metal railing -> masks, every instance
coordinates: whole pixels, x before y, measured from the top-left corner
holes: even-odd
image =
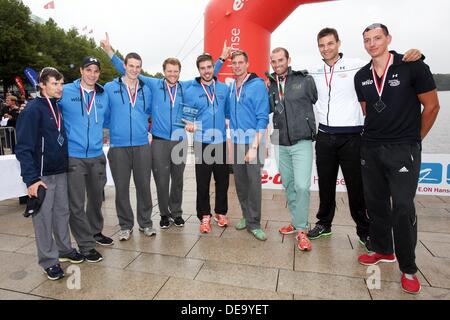
[[[13,127],[0,127],[0,155],[3,155],[14,154],[16,142],[16,135],[15,128]]]

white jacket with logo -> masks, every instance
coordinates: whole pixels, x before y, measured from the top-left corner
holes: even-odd
[[[309,74],[314,78],[318,93],[318,99],[315,105],[316,109],[316,118],[319,125],[319,130],[331,133],[354,133],[361,132],[364,124],[364,117],[354,87],[354,75],[368,62],[358,59],[353,59],[345,58],[341,53],[341,58],[336,63],[334,67],[334,71],[330,86],[327,86],[327,78],[329,83],[330,81],[332,68],[324,62],[319,66],[310,70]]]

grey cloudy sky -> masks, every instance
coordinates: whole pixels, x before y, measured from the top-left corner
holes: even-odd
[[[448,28],[447,16],[450,11],[450,1],[446,0],[341,0],[335,1],[303,5],[293,12],[273,34],[271,47],[282,46],[288,48],[292,57],[292,65],[296,70],[317,64],[320,60],[316,42],[316,33],[325,26],[337,28],[342,41],[342,51],[348,56],[369,60],[362,43],[362,30],[373,22],[382,22],[388,26],[393,37],[391,48],[401,52],[411,48],[419,48],[426,56],[426,60],[434,73],[450,73],[450,65],[446,60],[450,47],[450,42],[446,40]],[[177,56],[183,63],[182,80],[196,75],[195,57],[203,51],[203,13],[209,0],[124,0],[55,0],[56,8],[52,10],[44,10],[43,6],[51,0],[23,0],[33,13],[45,19],[51,17],[63,28],[77,27],[80,31],[86,26],[94,31],[92,35],[98,43],[106,30],[110,33],[112,45],[123,53],[134,51],[142,55],[144,70],[153,73],[161,70],[161,63],[166,57]]]

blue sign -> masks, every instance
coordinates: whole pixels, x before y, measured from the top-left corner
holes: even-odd
[[[448,165],[447,170],[447,184],[450,184],[450,165]]]
[[[422,163],[420,172],[419,177],[419,183],[426,184],[441,184],[442,182],[443,171],[443,167],[441,164],[437,163]]]

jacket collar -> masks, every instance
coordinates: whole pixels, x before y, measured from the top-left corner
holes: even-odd
[[[287,77],[294,75],[299,75],[304,77],[304,76],[308,75],[308,71],[307,70],[303,70],[299,71],[292,70],[292,67],[289,66],[288,68]],[[276,73],[273,72],[273,73],[269,75],[269,80],[272,82],[276,82]]]
[[[98,93],[103,93],[104,91],[104,87],[97,83],[95,85],[95,91]],[[81,88],[81,78],[76,80],[75,79],[74,83],[77,88]]]
[[[195,80],[198,84],[201,84],[201,77],[196,77]],[[218,81],[216,76],[214,76],[213,79],[217,82]]]
[[[339,58],[335,63],[335,65],[341,61],[343,57],[344,54],[343,53],[339,53]],[[322,60],[325,64],[329,66],[325,61],[325,59],[322,59]]]

